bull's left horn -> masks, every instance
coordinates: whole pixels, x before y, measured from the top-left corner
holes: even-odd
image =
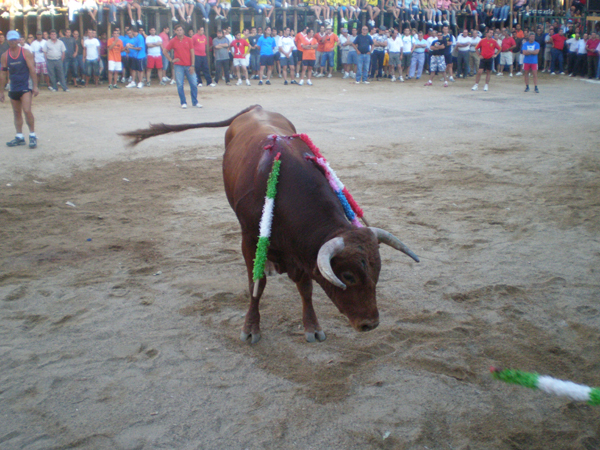
[[[331,259],[341,252],[344,248],[345,245],[342,237],[335,237],[322,245],[318,253],[317,262],[318,268],[322,276],[328,281],[334,285],[342,289],[346,290],[346,285],[338,279],[331,266]]]
[[[373,227],[369,227],[370,229],[375,235],[378,240],[378,242],[386,244],[404,253],[410,257],[417,262],[421,262],[417,255],[413,253],[410,249],[397,238],[393,235],[385,230]]]

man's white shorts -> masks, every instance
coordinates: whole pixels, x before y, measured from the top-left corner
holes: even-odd
[[[113,72],[121,72],[122,70],[122,62],[119,61],[119,62],[109,60],[108,63],[108,71]]]
[[[502,52],[500,58],[500,65],[512,65],[513,63],[513,56],[512,52]]]
[[[234,58],[233,63],[234,67],[241,66],[246,67],[248,66],[248,62],[246,58],[245,57],[243,58]]]

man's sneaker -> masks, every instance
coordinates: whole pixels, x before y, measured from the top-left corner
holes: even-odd
[[[295,77],[298,78],[300,77],[300,74],[298,73],[297,72]]]
[[[203,87],[202,83],[198,83],[197,86],[197,88],[199,88]]]
[[[251,85],[251,83],[249,79],[246,79],[246,85],[249,86]]]
[[[511,73],[513,72],[509,73],[509,77],[513,77],[513,73]]]
[[[126,80],[125,77],[122,77],[121,79],[121,83],[125,84]]]
[[[116,84],[114,86],[113,84],[113,89],[121,89],[121,87]]]
[[[300,85],[300,86],[304,84],[304,80],[302,79],[301,79],[298,84]]]
[[[48,90],[52,92],[56,92],[57,90],[50,86],[48,86]]]
[[[344,72],[344,74],[342,78],[342,79],[346,79],[350,77],[348,76],[350,76],[348,72]]]
[[[282,78],[282,73],[279,73],[278,76],[280,78]]]
[[[423,85],[426,86],[432,86],[432,82],[433,81],[429,80]]]
[[[319,73],[314,77],[319,78],[324,77],[324,74],[320,73]]]
[[[478,89],[478,84],[474,84],[473,88],[472,86],[472,91],[477,91]]]
[[[197,104],[193,106],[197,108],[202,108],[203,106],[201,104],[197,103]]]
[[[32,149],[36,148],[37,146],[37,137],[35,136],[31,136],[30,134],[29,139],[29,148]]]
[[[484,87],[483,91],[488,91],[488,84],[485,84]]]
[[[394,76],[391,77],[391,82],[395,82],[396,81],[396,77]]]
[[[236,83],[237,86],[241,85],[242,83],[241,77]]]
[[[450,82],[455,82],[455,80],[453,76],[450,76],[449,79]]]
[[[561,75],[565,75],[565,72],[560,72]]]
[[[208,86],[212,87],[216,87],[218,85],[214,82],[213,82]]]
[[[187,107],[187,104],[183,103],[185,104],[181,104],[181,108],[184,109],[188,108]]]
[[[12,147],[24,145],[26,144],[24,137],[16,137],[11,141],[10,141],[5,144],[9,147]]]
[[[163,81],[160,81],[159,85],[164,86],[167,84]]]
[[[307,85],[312,86],[313,84],[309,78],[307,81]]]
[[[375,24],[374,20],[369,20],[368,22],[371,27],[374,27],[375,25]]]
[[[170,81],[170,79],[168,77],[164,76],[162,78],[163,83],[164,81],[165,83]]]
[[[174,79],[172,79],[169,84],[172,85],[176,84],[176,80]]]
[[[448,81],[445,81],[444,83],[444,87],[448,87],[449,85],[448,86]]]
[[[556,75],[555,72],[551,72],[551,75]]]
[[[263,85],[263,81],[261,79],[258,84],[259,86],[262,85]]]
[[[110,90],[114,89],[113,88],[113,87],[110,83],[108,86],[109,91]]]
[[[130,88],[135,87],[138,85],[133,81],[132,81],[125,87]]]
[[[526,86],[525,90],[523,91],[525,92],[529,92],[530,90],[529,86]]]
[[[327,76],[327,78],[332,78],[332,74],[330,72]]]
[[[151,84],[148,80],[146,83],[147,88],[148,87],[152,86],[151,85]]]
[[[540,92],[537,86],[535,86],[534,92],[536,93],[540,93]]]
[[[144,85],[142,84],[144,83],[140,82],[137,84],[137,88],[140,89],[142,89]]]
[[[404,80],[403,76],[400,76],[399,79],[400,82],[404,82]]]
[[[140,26],[144,25],[143,24],[142,20],[141,19],[137,21],[137,24]]]
[[[350,77],[353,78],[355,77],[355,73],[352,71],[350,71]]]
[[[503,76],[503,72],[499,72],[495,75],[498,76]]]
[[[231,83],[230,82],[226,82],[226,86],[231,86]]]
[[[284,85],[288,85],[288,81],[286,79],[284,82]],[[239,82],[238,84],[240,84]]]
[[[363,81],[363,84],[370,84],[370,82],[368,81]]]
[[[264,83],[267,85],[271,85],[271,84],[270,80],[268,80]]]

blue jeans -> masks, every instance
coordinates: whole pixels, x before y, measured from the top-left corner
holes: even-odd
[[[198,82],[202,84],[202,76],[203,74],[206,80],[206,84],[209,85],[212,83],[212,79],[210,73],[209,65],[207,56],[199,56],[195,55],[195,70]]]
[[[66,80],[68,76],[70,72],[74,78],[77,78],[77,63],[76,58],[67,58],[66,56],[63,62],[63,72]]]
[[[251,53],[250,56],[250,60],[249,62],[250,68],[253,74],[257,74],[260,68],[260,55],[259,53],[253,54],[255,53]]]
[[[563,51],[552,48],[551,51],[552,60],[551,65],[551,72],[563,72]]]
[[[333,71],[334,63],[334,51],[329,51],[331,52],[323,52],[322,55],[321,64],[325,69],[327,66],[327,62],[329,62],[329,66]]]
[[[359,54],[358,57],[357,69],[356,78],[356,82],[360,82],[362,78],[363,82],[367,81],[370,62],[371,56],[370,54]]]
[[[209,17],[211,8],[210,5],[206,4],[203,4],[199,2],[197,4],[196,2],[196,7],[200,10],[204,17],[208,19]]]
[[[192,101],[192,105],[195,106],[198,104],[197,95],[197,80],[195,72],[190,73],[190,66],[184,66],[175,64],[173,67],[176,81],[179,98],[182,105],[187,103],[184,91],[184,78],[187,78],[190,88]]]

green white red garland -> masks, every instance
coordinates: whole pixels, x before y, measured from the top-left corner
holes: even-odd
[[[259,280],[264,277],[264,273],[270,236],[274,210],[274,202],[277,192],[277,186],[281,163],[280,159],[281,153],[277,153],[274,159],[273,166],[268,178],[267,185],[267,190],[260,223],[259,233],[259,237],[253,269],[253,277],[254,285],[253,296],[257,298],[258,292]]]
[[[565,396],[577,401],[585,401],[591,405],[600,405],[600,388],[594,388],[574,383],[569,381],[565,381],[534,373],[517,370],[509,369],[502,370],[491,366],[490,370],[493,377],[497,379],[508,383],[517,384],[525,387],[542,390],[544,392],[560,396]]]

